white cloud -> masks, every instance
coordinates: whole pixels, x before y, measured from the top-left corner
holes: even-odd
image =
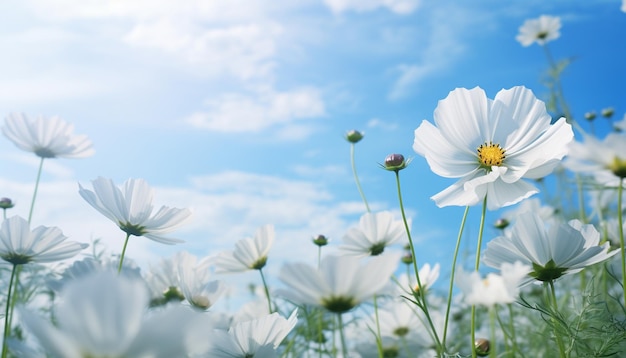
[[[388,10],[398,14],[409,14],[415,11],[421,5],[421,0],[324,0],[327,6],[335,13],[340,13],[352,10],[358,12],[362,12],[375,10],[379,8],[387,8]]]
[[[325,107],[324,102],[319,91],[313,88],[301,88],[290,91],[278,92],[267,90],[248,95],[238,94],[228,94],[207,102],[210,110],[203,112],[196,112],[187,118],[187,122],[195,127],[220,132],[257,132],[278,125],[286,125],[298,120],[321,117],[325,115]],[[298,134],[302,138],[302,133]]]
[[[386,121],[381,120],[377,118],[372,118],[374,119],[370,119],[367,123],[367,127],[370,128],[381,128],[389,131],[394,130],[398,127],[397,123],[394,123]]]

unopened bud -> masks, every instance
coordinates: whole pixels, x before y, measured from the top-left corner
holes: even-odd
[[[601,114],[601,115],[606,118],[610,118],[613,116],[614,112],[614,108],[610,107],[609,107],[602,109]]]
[[[475,346],[476,354],[479,356],[483,357],[488,355],[490,350],[490,344],[489,340],[482,338],[476,339]]]
[[[14,207],[15,205],[10,198],[8,198],[4,197],[0,199],[0,208],[3,209],[9,209]]]
[[[413,258],[411,253],[410,252],[406,252],[401,258],[401,262],[407,265],[409,265],[413,263]]]
[[[351,130],[347,132],[345,137],[347,141],[348,141],[351,143],[356,143],[360,141],[364,136],[364,134],[363,133],[356,130]]]
[[[323,246],[327,245],[329,240],[323,235],[319,234],[321,235],[317,235],[314,239],[313,237],[313,243],[318,246]]]
[[[584,114],[584,118],[589,121],[592,121],[597,117],[596,112],[592,111],[591,112],[587,112]]]
[[[507,219],[503,218],[499,218],[501,219],[497,219],[494,224],[494,227],[501,230],[506,228],[510,223]]]

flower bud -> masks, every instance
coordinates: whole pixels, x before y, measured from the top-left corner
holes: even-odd
[[[496,220],[494,224],[494,227],[501,230],[505,229],[510,223],[507,219],[504,218],[500,218]]]
[[[401,258],[401,262],[407,265],[409,265],[413,263],[413,258],[411,253],[410,252],[406,252]]]
[[[356,143],[360,141],[364,136],[364,134],[363,133],[356,130],[351,130],[347,132],[345,136],[346,140],[350,142],[351,143]]]
[[[584,114],[584,118],[589,121],[593,121],[596,117],[596,112],[592,111],[591,112],[587,112]]]
[[[626,178],[626,159],[622,159],[616,156],[617,157],[614,157],[613,161],[608,167],[608,168],[612,173],[620,178]]]
[[[329,240],[323,235],[320,234],[313,238],[313,243],[318,246],[321,247],[327,245]]]
[[[601,114],[601,115],[606,118],[610,118],[613,116],[614,112],[614,108],[610,107],[609,107],[602,109]]]
[[[488,355],[490,350],[490,344],[489,340],[482,338],[480,338],[475,340],[475,346],[476,354],[479,356],[483,357]]]
[[[3,209],[9,209],[14,207],[15,205],[10,198],[8,198],[4,197],[0,199],[0,208]]]
[[[409,164],[410,160],[405,160],[404,156],[401,154],[390,154],[385,158],[384,165],[381,165],[384,169],[397,172],[400,170],[404,169]]]

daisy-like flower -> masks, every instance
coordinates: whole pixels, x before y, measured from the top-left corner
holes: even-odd
[[[440,265],[441,264],[437,263],[432,267],[428,262],[418,269],[420,279],[420,283],[423,290],[427,291],[435,283],[438,278],[440,274]],[[399,286],[398,295],[406,294],[410,288],[409,294],[416,294],[419,290],[419,286],[416,279],[413,275],[402,274],[398,279]]]
[[[455,279],[465,298],[465,302],[469,305],[481,305],[489,307],[499,304],[505,304],[514,302],[518,298],[520,285],[532,268],[518,261],[512,264],[508,262],[501,264],[501,274],[489,273],[483,280],[477,271],[471,272],[466,272],[460,269]]]
[[[548,42],[556,39],[560,37],[561,22],[559,17],[555,17],[546,15],[541,15],[538,19],[527,19],[519,29],[519,33],[515,39],[525,47],[529,46],[536,42],[540,45],[543,45]]]
[[[100,177],[92,181],[94,191],[84,189],[79,183],[79,193],[90,205],[118,225],[127,235],[142,236],[161,243],[168,244],[180,243],[185,241],[164,236],[187,222],[192,213],[189,209],[180,209],[163,206],[153,215],[153,189],[142,179],[128,179],[120,189],[112,180]]]
[[[169,258],[161,258],[157,265],[150,265],[148,270],[145,275],[145,279],[151,294],[151,306],[163,305],[171,301],[183,301],[185,297],[180,287],[179,274],[179,269],[186,256],[184,252],[179,252]]]
[[[0,258],[14,265],[26,264],[31,262],[44,263],[59,261],[72,257],[88,246],[88,244],[71,241],[66,241],[67,237],[62,232],[59,228],[40,226],[31,231],[29,224],[26,220],[18,216],[14,216],[3,221],[0,228]]]
[[[592,136],[586,136],[583,143],[579,142],[574,142],[570,143],[570,151],[567,159],[563,164],[572,171],[591,174],[599,181],[609,181],[604,184],[617,186],[620,179],[626,178],[626,135],[615,133],[611,133],[601,141]],[[604,180],[600,179],[607,178]]]
[[[426,158],[431,170],[440,176],[461,179],[432,198],[439,207],[454,205],[461,206],[475,205],[487,198],[487,207],[491,210],[514,204],[539,191],[521,178],[541,178],[550,173],[567,152],[567,144],[574,138],[571,126],[562,118],[553,124],[544,104],[527,88],[519,86],[498,92],[494,100],[488,99],[484,91],[477,87],[472,89],[456,88],[445,99],[440,101],[434,112],[434,125],[425,120],[415,131],[414,151]]]
[[[243,322],[237,323],[230,328],[228,332],[217,330],[214,331],[210,339],[210,348],[205,356],[213,358],[221,358],[278,357],[276,350],[283,340],[295,326],[297,322],[297,309],[292,312],[289,318],[285,319],[276,312],[261,318]]]
[[[358,227],[354,227],[349,230],[343,238],[344,243],[338,248],[347,254],[365,256],[369,255],[374,256],[381,254],[386,247],[395,243],[406,237],[406,233],[404,225],[401,220],[394,220],[393,213],[386,211],[375,213],[367,213],[361,216]]]
[[[531,212],[521,213],[511,230],[505,232],[504,236],[499,236],[488,243],[484,254],[483,261],[486,265],[501,269],[504,264],[519,261],[525,265],[531,266],[532,270],[524,283],[529,283],[533,279],[546,282],[555,280],[564,275],[576,273],[593,264],[601,262],[617,254],[619,250],[609,252],[610,244],[606,243],[599,245],[600,235],[593,225],[583,225],[579,220],[573,220],[568,223],[555,223],[546,228],[544,221],[536,214]]]
[[[80,158],[91,156],[94,152],[91,141],[84,135],[73,135],[73,125],[68,123],[56,116],[49,118],[38,116],[35,120],[30,120],[25,114],[19,113],[10,113],[6,119],[5,124],[2,129],[3,134],[18,147],[23,150],[33,153],[42,158],[53,158],[57,157]]]
[[[179,285],[186,300],[194,307],[202,310],[206,310],[212,306],[226,290],[226,287],[222,281],[216,280],[211,280],[210,271],[206,265],[198,265],[198,261],[196,257],[186,252],[182,252],[182,258],[179,262],[178,275],[179,273]]]
[[[397,255],[380,255],[368,259],[363,265],[360,258],[353,256],[327,256],[321,261],[319,269],[303,263],[288,263],[283,266],[279,275],[280,280],[289,288],[276,291],[280,295],[297,304],[307,304],[324,308],[333,313],[344,313],[377,294],[386,286],[391,276],[397,267],[398,259]]]
[[[269,251],[274,241],[275,233],[273,225],[264,225],[256,231],[254,238],[246,238],[238,241],[235,245],[235,251],[222,252],[210,260],[216,267],[216,273],[231,272],[241,272],[255,269],[259,270],[263,268],[267,261]]]
[[[170,306],[151,315],[147,315],[148,292],[143,282],[109,272],[102,272],[97,274],[83,277],[67,284],[61,295],[61,300],[55,311],[58,327],[53,326],[49,321],[26,309],[20,310],[20,316],[26,329],[34,335],[47,353],[57,357],[75,358],[88,357],[174,357],[187,356],[190,351],[204,343],[192,341],[191,334],[200,316],[183,307]]]

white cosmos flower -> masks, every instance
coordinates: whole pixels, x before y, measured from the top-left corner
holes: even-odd
[[[179,285],[185,298],[192,306],[202,310],[209,309],[219,298],[226,291],[226,287],[222,281],[216,280],[212,280],[209,268],[205,265],[198,265],[198,261],[197,257],[186,252],[182,252],[182,259],[178,261],[178,265]]]
[[[151,304],[156,305],[168,303],[170,301],[181,301],[185,299],[184,295],[180,287],[179,274],[180,263],[185,259],[186,255],[184,252],[179,252],[168,258],[161,258],[157,265],[150,264],[148,270],[145,274],[145,279],[151,294]]]
[[[589,135],[584,138],[584,142],[573,142],[569,144],[570,150],[567,160],[563,164],[569,169],[576,172],[585,173],[593,175],[596,181],[605,185],[618,186],[619,179],[626,177],[626,135],[615,133],[611,133],[601,141],[594,137]]]
[[[428,263],[421,265],[418,271],[422,288],[422,289],[427,291],[437,280],[440,274],[440,264],[436,263],[433,267]],[[408,293],[412,294],[416,293],[419,289],[414,273],[408,275],[405,273],[398,278],[398,284],[393,284],[397,287],[400,286],[398,289],[398,295],[402,295]]]
[[[61,294],[60,302],[55,311],[58,327],[53,326],[48,320],[27,309],[20,309],[20,316],[26,329],[34,335],[47,353],[54,357],[73,358],[92,357],[96,358],[113,357],[183,357],[203,342],[192,342],[190,334],[200,316],[185,307],[179,306],[169,306],[165,309],[151,314],[146,310],[148,302],[148,292],[143,282],[110,272],[101,272],[94,275],[85,276],[67,284]]]
[[[216,330],[212,333],[209,339],[210,348],[205,357],[216,358],[249,358],[247,357],[263,358],[278,357],[276,350],[283,340],[295,326],[297,322],[297,309],[295,309],[287,320],[277,313],[273,313],[264,317],[248,321],[236,323],[227,332]]]
[[[484,254],[483,261],[486,265],[496,268],[502,268],[503,264],[519,261],[524,264],[531,266],[532,270],[524,283],[531,282],[533,278],[540,281],[552,281],[564,275],[578,272],[590,265],[601,262],[615,255],[619,250],[608,251],[610,247],[609,241],[600,246],[600,235],[593,225],[583,225],[579,220],[573,220],[568,223],[554,223],[548,227],[537,214],[530,212],[521,213],[510,230],[504,232],[504,236],[499,236],[488,243]]]
[[[153,189],[142,179],[128,179],[120,189],[112,180],[100,177],[92,181],[94,191],[85,189],[79,184],[79,193],[90,205],[117,224],[121,230],[129,235],[142,236],[164,244],[172,244],[184,242],[178,239],[165,237],[163,234],[169,233],[187,222],[192,213],[189,209],[180,209],[163,206],[153,215]]]
[[[461,290],[464,296],[466,303],[470,305],[481,305],[490,307],[496,304],[502,304],[513,303],[517,298],[519,294],[519,288],[522,281],[528,274],[532,268],[517,261],[514,263],[503,263],[501,266],[501,274],[491,273],[487,274],[486,278],[482,279],[477,271],[469,272],[460,269],[455,278],[457,285]]]
[[[343,238],[343,244],[338,248],[347,254],[366,256],[370,255],[374,256],[382,253],[386,247],[395,243],[406,237],[406,231],[402,220],[394,220],[393,213],[386,211],[375,213],[367,213],[361,216],[358,227],[353,227],[347,232]]]
[[[535,41],[540,45],[544,45],[545,43],[560,37],[560,31],[561,25],[560,18],[546,15],[541,15],[538,19],[527,19],[519,29],[519,33],[516,38],[522,45],[526,47],[532,45]]]
[[[483,201],[487,196],[487,206],[491,210],[514,204],[539,191],[521,178],[542,178],[550,173],[567,152],[567,145],[573,138],[572,127],[562,118],[552,125],[544,103],[537,99],[529,89],[519,86],[498,92],[494,100],[488,99],[484,91],[478,87],[471,89],[457,88],[438,104],[434,112],[434,125],[425,120],[415,131],[414,151],[425,157],[432,171],[441,176],[449,178],[460,178],[457,182],[432,197],[439,207],[454,205],[461,206],[474,205]]]
[[[49,118],[38,116],[35,120],[31,120],[21,113],[10,113],[6,119],[5,124],[2,129],[3,134],[18,147],[23,150],[33,153],[42,158],[53,158],[57,157],[80,158],[91,156],[94,152],[91,141],[84,135],[73,135],[73,125],[66,122],[56,116]]]
[[[275,233],[274,226],[269,224],[261,227],[256,231],[254,238],[246,238],[238,241],[235,245],[235,251],[222,252],[209,260],[216,266],[216,273],[231,272],[241,272],[255,269],[259,270],[263,268],[267,261],[269,251],[274,241]]]
[[[303,263],[284,263],[278,278],[289,288],[277,290],[277,294],[297,304],[307,304],[325,308],[329,311],[335,313],[342,313],[350,310],[381,291],[385,287],[396,268],[399,259],[397,255],[380,255],[369,258],[363,263],[363,259],[353,256],[327,256],[321,261],[319,269]]]
[[[3,221],[0,228],[0,258],[15,265],[24,264],[32,262],[45,263],[60,261],[74,256],[89,245],[87,244],[70,241],[66,241],[67,237],[62,232],[59,228],[40,226],[31,231],[29,225],[28,221],[18,216],[13,216]]]

